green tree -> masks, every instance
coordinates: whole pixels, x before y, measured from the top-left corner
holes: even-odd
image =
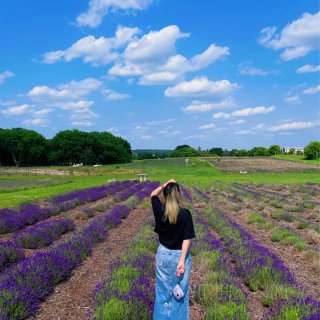
[[[278,145],[274,145],[270,146],[268,150],[271,155],[282,154],[282,150],[280,146]]]
[[[48,147],[47,140],[40,134],[35,131],[21,128],[13,128],[11,129],[2,129],[0,132],[1,150],[3,151],[6,158],[7,158],[9,154],[12,158],[13,162],[17,167],[21,165],[43,165],[47,164],[47,157]]]
[[[180,145],[178,149],[178,147],[174,150],[172,152],[172,157],[194,157],[199,156],[199,152],[195,149],[191,147],[187,146],[188,147],[181,148]]]
[[[320,142],[318,141],[312,141],[304,148],[305,158],[309,160],[314,159],[318,159],[320,156]]]
[[[234,153],[235,156],[240,157],[248,156],[249,154],[247,150],[243,149],[238,149],[240,150],[236,150]]]
[[[256,147],[252,148],[249,152],[249,156],[269,156],[269,150],[264,147],[259,146],[261,147]]]
[[[213,148],[209,150],[210,154],[218,156],[223,156],[223,149],[219,147],[214,147],[216,148]]]
[[[237,151],[239,150],[236,149],[232,149],[230,152],[230,156],[235,156]]]

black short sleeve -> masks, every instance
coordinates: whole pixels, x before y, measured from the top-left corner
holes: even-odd
[[[161,201],[160,200],[158,197],[159,196],[152,196],[151,198],[152,206],[155,217],[161,219],[163,216],[164,212]]]
[[[194,229],[194,227],[191,213],[187,208],[186,211],[186,220],[184,229],[183,234],[183,240],[191,239],[196,237]]]

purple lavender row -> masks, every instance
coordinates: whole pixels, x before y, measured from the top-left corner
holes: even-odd
[[[151,192],[155,189],[160,185],[160,182],[156,181],[155,182],[151,182],[143,189],[135,193],[135,196],[139,199],[137,200],[141,201],[146,197],[150,196]]]
[[[73,221],[69,219],[62,219],[56,220],[43,222],[36,225],[37,226],[32,227],[25,231],[21,231],[14,235],[13,241],[19,246],[25,248],[32,249],[36,249],[45,247],[50,245],[56,240],[63,234],[75,229],[75,225]]]
[[[287,299],[282,299],[278,300],[276,304],[271,308],[267,311],[265,313],[263,317],[264,320],[282,320],[293,319],[310,320],[320,320],[320,302],[315,300],[310,296],[307,297],[295,297]]]
[[[182,195],[185,200],[189,202],[192,202],[193,200],[193,199],[190,193],[186,188],[182,187],[181,188]]]
[[[205,193],[199,189],[198,188],[194,188],[194,189],[196,192],[197,193],[205,199],[210,200],[210,197]]]
[[[53,215],[56,215],[59,211],[58,207],[52,206],[43,208],[36,204],[24,204],[19,206],[19,212],[12,209],[0,209],[0,233],[7,233],[15,231],[23,228],[28,225],[33,225],[39,221],[44,220],[48,218]]]
[[[247,304],[247,293],[243,284],[238,280],[238,276],[234,269],[226,257],[226,250],[223,245],[223,243],[210,232],[209,233],[208,222],[199,216],[195,220],[196,224],[200,224],[203,230],[199,231],[200,237],[198,236],[195,242],[195,249],[197,253],[202,252],[212,252],[212,268],[216,276],[216,281],[220,288],[220,293],[215,297],[210,305],[208,305],[208,300],[204,294],[202,302],[209,307],[207,311],[206,318],[211,319],[211,317],[215,318],[216,309],[219,308],[219,319],[237,319],[248,320],[249,318]],[[196,211],[197,215],[201,215],[201,211]],[[231,308],[229,304],[233,305]]]
[[[47,207],[41,207],[36,204],[25,204],[20,206],[18,211],[8,208],[0,209],[0,233],[9,233],[24,228],[25,226],[32,225],[40,221],[45,220],[50,217],[64,211],[70,210],[82,203],[95,201],[105,196],[119,191],[133,184],[137,183],[137,181],[124,181],[115,184],[104,186],[102,191],[101,187],[87,189],[73,192],[73,196],[77,196],[72,200],[62,202],[56,201],[55,205]]]
[[[6,268],[17,262],[22,260],[25,258],[23,252],[18,248],[16,244],[9,242],[4,242],[0,244],[0,273]]]
[[[119,191],[132,185],[137,183],[137,180],[131,181],[126,180],[126,181],[114,183],[97,187],[88,188],[86,189],[73,191],[62,195],[56,196],[48,200],[54,203],[58,204],[64,202],[72,200],[76,200],[81,203],[90,202],[97,200],[101,198]]]
[[[106,279],[98,284],[93,292],[94,295],[95,309],[88,317],[92,320],[115,319],[128,319],[132,320],[151,319],[154,305],[154,294],[155,290],[153,278],[154,272],[154,266],[152,262],[154,259],[154,254],[157,244],[155,233],[149,233],[150,224],[148,223],[141,228],[138,237],[134,239],[128,250],[121,255],[111,266]]]
[[[0,277],[0,319],[25,319],[35,314],[37,311],[41,302],[53,291],[56,284],[67,279],[70,275],[72,270],[90,255],[94,245],[102,241],[107,238],[108,234],[107,230],[119,224],[124,217],[128,215],[130,209],[122,205],[116,205],[111,210],[109,214],[104,214],[94,220],[87,226],[77,232],[70,238],[54,246],[46,251],[36,254],[6,269]]]
[[[263,289],[266,285],[264,276],[269,277],[271,282],[281,283],[285,283],[300,289],[300,287],[293,275],[278,256],[264,247],[239,225],[232,220],[223,212],[217,208],[213,208],[215,213],[213,224],[217,228],[225,243],[228,247],[228,251],[232,254],[235,264],[240,276],[244,279],[251,289],[255,291],[259,288]],[[262,275],[263,271],[268,275]]]

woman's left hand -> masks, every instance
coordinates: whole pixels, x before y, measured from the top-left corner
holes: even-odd
[[[184,272],[184,264],[185,266],[184,262],[180,261],[179,262],[177,266],[177,276],[180,277]]]

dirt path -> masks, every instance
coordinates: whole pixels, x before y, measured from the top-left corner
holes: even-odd
[[[93,296],[92,291],[98,283],[102,281],[105,277],[108,269],[110,265],[119,255],[125,251],[131,239],[135,236],[146,217],[149,213],[149,208],[145,209],[137,208],[130,212],[129,216],[116,228],[109,231],[109,237],[103,242],[94,247],[91,257],[84,261],[82,265],[75,269],[70,279],[56,286],[55,291],[42,305],[36,317],[32,318],[34,320],[81,320],[87,319],[87,313],[93,309]]]

